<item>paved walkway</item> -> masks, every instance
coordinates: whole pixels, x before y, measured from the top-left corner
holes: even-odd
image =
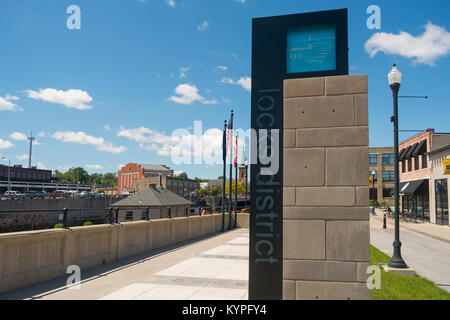
[[[66,278],[62,278],[49,281],[7,294],[0,295],[0,299],[54,299],[58,300],[71,299],[134,300],[210,300],[214,299],[223,300],[237,300],[248,299],[248,250],[249,240],[248,229],[239,229],[221,234],[216,234],[198,241],[192,241],[147,255],[142,255],[129,258],[104,266],[94,268],[82,273],[81,289],[69,289],[65,286]]]
[[[435,282],[437,285],[450,292],[450,241],[447,240],[446,232],[450,233],[450,228],[442,226],[433,225],[426,223],[421,224],[407,223],[401,223],[400,234],[400,239],[402,243],[402,257],[408,265],[416,270],[417,274]],[[371,216],[371,244],[391,257],[393,252],[394,228],[393,219],[388,219],[387,229],[382,229],[382,218],[379,216]]]
[[[429,236],[438,240],[448,241],[450,244],[450,226],[445,226],[424,222],[418,220],[418,222],[410,221],[406,222],[400,219],[400,223],[402,227],[425,235]],[[380,209],[376,209],[377,216],[371,216],[371,220],[372,219],[378,220],[382,222],[383,216],[384,213]],[[387,218],[387,225],[391,225],[394,226],[394,218]]]

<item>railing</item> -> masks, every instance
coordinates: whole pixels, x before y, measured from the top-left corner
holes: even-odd
[[[59,209],[39,209],[17,210],[0,210],[0,233],[47,229],[50,228],[67,228],[75,226],[81,226],[88,222],[95,224],[115,224],[125,222],[143,220],[151,220],[165,218],[174,218],[172,210],[168,210],[167,215],[163,216],[161,208],[149,207],[112,207],[103,209],[99,208],[87,208],[71,209],[67,208]],[[204,214],[222,213],[222,206],[204,206],[191,208],[187,209],[182,216],[196,216]],[[173,209],[176,207],[163,207],[166,209]],[[228,207],[225,207],[225,212],[228,213]],[[159,209],[159,215],[154,212]]]

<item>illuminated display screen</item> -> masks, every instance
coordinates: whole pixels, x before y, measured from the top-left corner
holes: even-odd
[[[336,29],[335,25],[320,25],[316,26],[309,26],[289,29],[287,33],[287,73],[295,73],[336,70]]]

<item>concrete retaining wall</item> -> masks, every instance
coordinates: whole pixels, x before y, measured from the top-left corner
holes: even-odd
[[[221,215],[208,215],[206,216],[182,217],[170,219],[161,219],[149,221],[142,221],[128,222],[112,225],[97,225],[82,227],[75,227],[68,229],[53,229],[0,234],[0,293],[16,289],[66,275],[66,268],[70,265],[78,265],[82,270],[108,263],[130,256],[158,249],[220,231],[222,219]],[[249,228],[249,214],[238,214],[238,227]],[[228,228],[228,214],[225,219],[225,228]]]

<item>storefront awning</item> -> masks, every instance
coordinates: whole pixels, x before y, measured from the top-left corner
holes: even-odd
[[[412,152],[416,149],[419,144],[417,143],[415,144],[409,148],[408,152],[405,154],[404,158],[407,159],[411,158],[411,156]]]
[[[419,155],[423,154],[427,152],[426,144],[426,140],[422,140],[412,153],[411,156],[414,157],[418,155]]]
[[[419,180],[400,182],[399,194],[402,195],[414,195],[426,193],[428,192],[428,187],[427,189],[428,183],[428,179],[422,179],[424,180]]]
[[[400,159],[400,161],[405,159],[406,158],[406,154],[409,152],[412,147],[413,146],[409,146],[405,148],[400,152],[399,161]]]

